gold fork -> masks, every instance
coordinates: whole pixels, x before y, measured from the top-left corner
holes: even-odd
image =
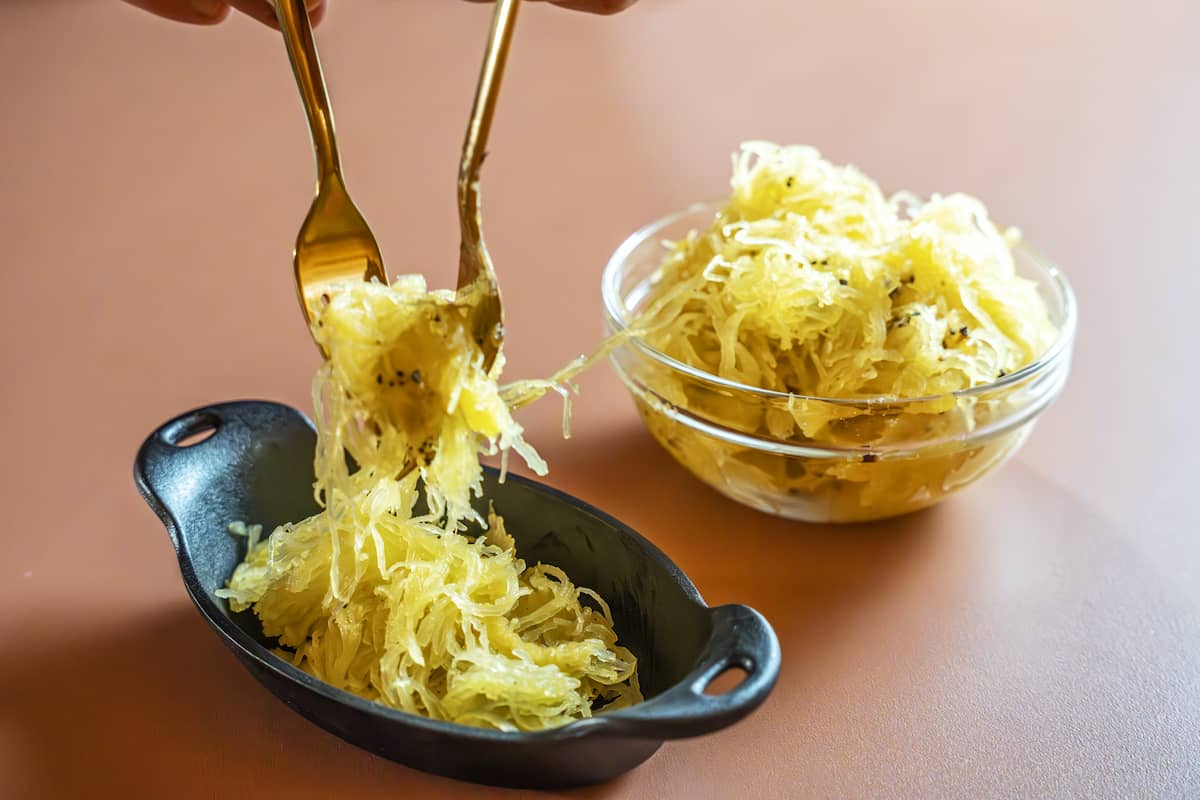
[[[471,306],[471,332],[484,355],[483,369],[490,371],[502,344],[504,335],[503,310],[494,267],[483,240],[479,198],[479,178],[499,88],[520,0],[497,0],[467,132],[464,141],[458,179],[458,205],[461,236],[458,287]]]
[[[380,249],[367,223],[347,193],[341,169],[330,103],[313,37],[305,0],[277,0],[276,11],[307,118],[316,160],[317,172],[316,195],[297,236],[294,254],[295,275],[302,310],[310,322],[329,286],[334,283],[375,278],[387,284]]]

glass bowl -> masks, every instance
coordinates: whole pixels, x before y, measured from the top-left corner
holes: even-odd
[[[633,335],[615,348],[610,359],[653,437],[680,463],[706,484],[748,506],[783,517],[812,522],[853,522],[896,516],[932,505],[975,481],[1011,457],[1028,437],[1037,419],[1060,393],[1068,375],[1076,322],[1076,304],[1070,286],[1060,271],[1025,245],[1015,247],[1017,273],[1035,282],[1060,335],[1037,361],[990,384],[945,395],[899,400],[885,397],[849,400],[788,394],[734,382],[677,361]],[[609,333],[626,331],[645,302],[652,278],[667,253],[661,242],[681,240],[692,230],[707,230],[721,204],[701,203],[653,222],[633,234],[617,249],[604,270],[601,288]],[[804,418],[821,416],[834,420],[812,438],[802,433]]]

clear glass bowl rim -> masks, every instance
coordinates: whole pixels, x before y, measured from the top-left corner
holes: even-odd
[[[836,398],[786,393],[733,381],[681,362],[656,349],[636,335],[629,340],[642,352],[669,369],[700,381],[741,393],[781,402],[791,399],[817,401],[830,404],[864,407],[881,405],[900,406],[954,398],[977,397],[1020,383],[1047,371],[1069,358],[1077,323],[1077,307],[1074,293],[1065,275],[1055,264],[1023,241],[1013,248],[1035,262],[1047,275],[1063,311],[1063,320],[1056,339],[1039,358],[1022,368],[993,382],[945,394],[911,398],[898,398],[886,395],[854,398]],[[725,205],[724,201],[700,201],[646,224],[624,240],[609,259],[602,273],[601,292],[607,321],[614,334],[628,330],[630,321],[626,314],[620,290],[623,268],[633,251],[662,230],[684,218],[704,212],[714,215]]]

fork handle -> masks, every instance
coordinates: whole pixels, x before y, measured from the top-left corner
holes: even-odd
[[[296,81],[305,110],[315,155],[319,185],[332,177],[340,177],[340,163],[335,137],[333,116],[313,36],[305,0],[276,0],[276,12]]]
[[[472,234],[471,241],[478,240],[479,215],[478,208],[478,179],[485,152],[502,76],[520,0],[497,0],[462,153],[458,181],[458,198],[461,224],[465,231],[470,225]]]

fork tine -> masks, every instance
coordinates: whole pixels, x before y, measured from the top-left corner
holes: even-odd
[[[299,299],[306,318],[311,322],[315,305],[331,283],[375,278],[387,283],[382,258],[376,239],[346,190],[337,145],[332,111],[304,0],[277,0],[276,11],[308,122],[317,168],[316,195],[298,234],[293,257]]]

